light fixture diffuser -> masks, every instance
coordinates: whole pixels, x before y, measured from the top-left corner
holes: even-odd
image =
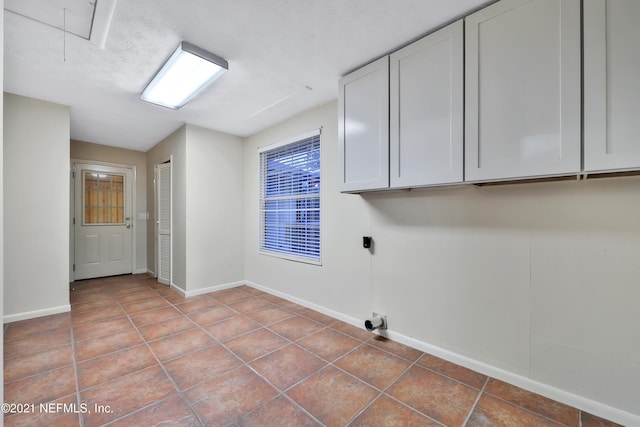
[[[187,42],[183,41],[159,70],[140,95],[141,100],[176,110],[179,109],[228,69],[228,61],[216,55]]]

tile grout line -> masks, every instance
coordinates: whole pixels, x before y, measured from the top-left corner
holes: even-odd
[[[318,372],[324,368],[321,368],[315,371],[311,374],[295,384],[283,390],[282,390],[248,364],[246,362],[246,367],[277,391],[276,396],[266,401],[258,407],[243,415],[248,415],[257,411],[278,398],[282,397],[288,400],[296,407],[303,411],[303,412],[322,425],[325,425],[321,421],[317,419],[314,415],[309,412],[301,405],[286,394],[286,390],[290,390],[292,388],[296,385],[310,377]],[[241,419],[244,416],[240,416]],[[294,343],[288,344],[290,345]]]
[[[80,408],[82,404],[81,394],[80,392],[78,371],[77,362],[73,329],[73,323],[71,313],[69,310],[69,331],[71,343],[72,362],[74,374],[74,379],[75,383],[78,408]],[[81,411],[79,411],[79,423],[80,427],[84,427],[84,419],[83,415]]]
[[[277,390],[279,394],[284,396],[298,407],[302,408],[306,414],[312,415],[298,403],[287,395],[286,391],[292,389],[314,375],[326,369],[330,366],[378,392],[378,395],[348,420],[347,425],[367,410],[381,395],[386,395],[384,391],[370,384],[351,373],[333,364],[337,361],[345,357],[358,349],[367,345],[390,355],[409,362],[409,366],[404,370],[386,386],[384,390],[390,387],[420,359],[420,357],[413,361],[376,346],[368,343],[376,336],[372,336],[365,340],[353,336],[333,328],[330,326],[339,323],[339,319],[328,325],[319,321],[303,315],[303,313],[312,309],[307,309],[300,313],[296,313],[282,308],[282,309],[291,312],[292,316],[276,321],[267,325],[262,324],[260,329],[264,328],[290,343],[248,362],[245,361],[238,357],[243,364],[261,378]],[[270,326],[298,316],[313,321],[325,327],[298,339],[298,341],[321,332],[323,330],[330,329],[342,335],[360,342],[355,347],[331,361],[329,361],[313,353],[299,344],[271,329]],[[254,362],[276,352],[290,345],[293,345],[318,358],[326,364],[299,381],[282,391],[248,364]],[[406,407],[432,420],[433,418],[416,410],[401,402]],[[239,335],[229,339],[229,341],[256,331],[257,329]],[[219,302],[226,307],[232,309],[226,304],[218,300],[212,296],[210,297]],[[274,398],[265,403],[251,412],[256,411]],[[244,313],[239,314],[254,321]],[[276,307],[280,304],[274,304]],[[316,420],[315,416],[311,417]],[[325,425],[321,421],[320,424]],[[225,346],[229,351],[232,351]],[[259,309],[253,311],[259,311]]]
[[[128,313],[121,302],[116,297],[116,299],[125,313],[125,315],[135,330],[141,337],[147,349],[155,359],[167,378],[173,386],[177,394],[180,398],[188,407],[202,426],[206,425],[196,410],[192,406],[188,399],[184,395],[176,383],[165,367],[163,363],[155,353],[149,344],[149,342],[143,335],[130,317],[130,313]],[[149,404],[141,408],[115,420],[110,421],[109,424],[141,411],[160,402],[160,400]],[[182,316],[187,318],[190,321],[195,324],[192,320],[176,307],[162,295],[157,292],[153,288],[153,291],[161,297],[168,303],[180,312]],[[171,336],[179,334],[180,332],[170,335]]]
[[[318,419],[301,405],[286,394],[286,391],[291,389],[302,382],[328,367],[331,363],[307,350],[295,342],[268,327],[283,321],[296,317],[301,317],[315,322],[324,327],[319,330],[300,338],[300,340],[319,332],[329,328],[329,326],[318,321],[278,306],[280,303],[272,303],[272,305],[293,314],[291,316],[268,324],[263,324],[245,315],[265,308],[264,307],[245,313],[238,313],[239,315],[255,322],[261,326],[254,330],[232,337],[228,341],[244,336],[261,329],[265,329],[289,343],[281,347],[247,362],[229,348],[221,341],[212,336],[205,330],[203,326],[198,325],[203,331],[233,355],[248,369],[272,387],[277,391],[277,395],[245,415],[256,412],[270,402],[281,396],[291,402],[295,407],[300,409],[313,420],[324,426],[325,424]],[[250,364],[254,362],[270,355],[291,345],[293,345],[321,360],[325,365],[310,374],[301,380],[283,390],[282,390],[253,368]],[[205,294],[219,303],[223,306],[237,312],[234,308],[212,296]],[[361,342],[356,348],[365,343]],[[235,305],[239,300],[231,303]],[[257,296],[253,295],[245,299]]]
[[[361,382],[370,387],[374,390],[378,392],[378,395],[365,405],[361,410],[356,413],[349,419],[345,425],[348,425],[354,422],[358,417],[369,409],[380,397],[384,395],[384,391],[363,380],[359,378],[355,375],[348,372],[336,365],[335,366],[335,362],[340,360],[348,356],[348,355],[365,346],[366,342],[363,341],[358,345],[344,354],[340,356],[328,364],[327,366],[332,366],[336,369],[356,379]],[[398,379],[396,377],[385,389],[389,387],[389,386]],[[404,374],[404,371],[400,374],[400,375]],[[411,364],[408,366],[412,366]]]
[[[245,362],[242,358],[228,347],[226,346],[224,342],[218,339],[213,336],[206,330],[203,328],[210,325],[201,325],[196,322],[190,318],[188,314],[181,311],[178,306],[180,304],[175,304],[167,300],[167,302],[181,313],[181,315],[185,317],[190,321],[195,324],[197,328],[203,332],[215,342],[228,352],[235,358],[239,361],[241,365],[237,367],[231,369],[218,375],[223,375],[234,370],[244,367],[248,369],[272,387],[278,393],[273,398],[268,400],[258,407],[248,413],[252,413],[263,407],[263,406],[281,396],[289,397],[278,389],[280,388],[277,387],[265,378],[249,365],[249,362]],[[246,316],[245,313],[240,312],[234,308],[210,295],[208,293],[203,295],[211,299],[217,303],[221,306],[232,311],[238,315],[246,318],[256,323],[259,327],[255,329],[231,338],[227,341],[243,336],[247,335],[258,330],[263,329],[267,330],[267,326],[260,323]],[[259,357],[254,360],[264,357],[282,348],[286,347],[286,345],[266,354]],[[198,413],[192,407],[190,403],[187,398],[182,397],[187,403],[194,413]],[[189,387],[190,390],[194,388],[208,380],[204,380],[200,382]],[[211,325],[225,321],[227,319],[220,319],[219,321],[211,323]],[[296,402],[296,406],[301,408],[306,414],[308,412],[298,404]],[[203,349],[199,349],[195,351],[188,354],[192,354],[198,351],[200,351]],[[237,303],[243,300],[239,300],[238,301],[234,301],[230,304]],[[258,311],[261,309],[265,309],[265,307],[262,307],[253,311]],[[208,308],[203,308],[205,309],[195,311],[193,312],[203,311]],[[254,294],[250,297],[249,297],[243,299],[248,299],[255,296]],[[316,420],[316,418],[312,416],[312,419]],[[176,357],[176,358],[184,356],[183,355]],[[164,294],[160,296],[164,298]],[[203,422],[202,420],[203,425],[207,425]],[[270,303],[274,306],[276,304]],[[215,306],[209,308],[215,308]],[[198,419],[200,420],[199,414]]]
[[[204,328],[204,326],[198,324],[197,326],[223,348],[227,351],[241,363],[241,366],[232,369],[226,372],[230,372],[241,367],[244,367],[248,369],[272,387],[277,393],[273,398],[269,399],[256,408],[246,414],[242,414],[239,419],[247,415],[255,412],[262,408],[269,403],[281,396],[290,401],[304,413],[311,417],[312,420],[317,421],[322,425],[325,425],[311,414],[303,407],[298,403],[293,400],[265,377],[254,369],[250,364],[250,362],[245,362],[239,355],[234,352],[221,341],[214,337],[207,331]],[[267,326],[260,323],[255,320],[250,318],[243,313],[239,312],[225,303],[206,293],[205,295],[217,302],[222,306],[235,312],[240,316],[245,317],[251,320],[261,327],[258,328],[231,338],[227,341],[243,336],[261,329],[269,330],[275,334],[276,333],[267,328]],[[251,362],[258,360],[271,354],[294,343],[284,337],[281,337],[290,343],[288,344],[253,360]],[[193,388],[203,383],[201,382],[190,387]],[[263,307],[253,311],[258,311],[265,308]],[[231,302],[236,303],[242,300]],[[220,323],[218,322],[213,322],[212,324]],[[223,318],[220,322],[224,321]],[[277,304],[271,304],[274,306]],[[254,297],[255,295],[250,296]]]
[[[259,407],[248,413],[254,413],[272,401],[281,396],[287,400],[297,408],[298,408],[313,420],[324,426],[326,425],[311,413],[298,402],[291,398],[286,392],[290,390],[328,367],[331,363],[308,350],[296,342],[273,330],[269,327],[271,326],[290,319],[298,317],[312,321],[324,327],[311,333],[298,338],[299,341],[329,328],[329,326],[316,320],[303,316],[302,313],[297,313],[279,306],[286,301],[272,305],[293,314],[291,316],[274,322],[267,325],[262,325],[263,328],[288,342],[288,344],[273,351],[259,357],[249,362],[242,361],[246,366],[249,369],[279,392],[277,396],[265,402]],[[324,363],[324,365],[293,384],[282,390],[274,384],[267,378],[253,368],[250,364],[292,345],[309,354],[317,358]],[[245,315],[248,313],[241,313],[241,315],[253,320],[249,317]],[[250,333],[240,334],[238,337]],[[229,340],[237,338],[234,337]]]
[[[281,395],[288,401],[297,408],[298,408],[305,414],[309,416],[312,420],[316,421],[319,425],[323,426],[327,426],[324,423],[311,413],[299,403],[290,397],[285,393],[281,391],[280,395]]]
[[[411,362],[407,368],[406,368],[383,389],[381,391],[380,395],[369,404],[361,413],[363,413],[367,409],[377,400],[382,396],[386,397],[393,400],[398,403],[412,411],[417,413],[427,418],[436,422],[444,427],[446,427],[445,425],[431,416],[427,414],[422,412],[417,409],[387,393],[388,389],[392,387],[396,382],[412,368],[415,366],[423,367],[416,362],[423,356],[419,356],[415,361]],[[352,421],[356,419],[355,416]],[[356,415],[359,416],[360,414]]]
[[[10,381],[4,383],[5,386],[9,384],[13,384],[13,383],[27,379],[33,378],[41,375],[50,373],[64,368],[73,367],[73,362],[66,365],[55,367],[42,371],[38,372]],[[61,349],[67,346],[61,345],[63,346],[58,346],[53,349]],[[47,351],[34,353],[32,354],[39,354]],[[18,359],[20,357],[17,357],[10,360]]]
[[[463,422],[462,426],[466,426],[469,422],[470,418],[475,410],[480,399],[485,390],[485,389],[491,378],[492,377],[488,376],[487,377],[483,386],[478,394],[465,419]]]
[[[321,360],[326,361],[326,365],[312,373],[308,376],[287,388],[289,390],[321,371],[326,369],[330,366],[348,376],[366,385],[378,393],[379,394],[348,420],[347,425],[353,422],[358,417],[373,405],[381,396],[385,395],[385,391],[392,385],[416,363],[403,358],[400,359],[410,362],[408,367],[406,368],[397,376],[383,389],[381,389],[336,365],[335,363],[368,344],[368,341],[360,341],[360,343],[350,350],[334,359],[333,361],[327,361],[326,359],[320,358]],[[314,354],[303,348],[301,348],[311,354]]]
[[[540,412],[538,412],[516,403],[505,399],[490,392],[485,391],[483,392],[491,397],[501,401],[520,410],[536,415],[537,417],[544,418],[557,424],[564,426],[570,427],[570,426],[558,420],[552,418]],[[581,426],[581,415],[582,411],[574,407],[568,406],[556,401],[552,401],[552,402],[561,404],[570,408],[578,410],[579,423],[577,424]],[[488,381],[492,379],[492,377],[488,377]]]
[[[194,414],[199,422],[203,425],[205,425],[196,411],[194,411],[189,402],[184,397],[179,389],[167,371],[162,363],[150,347],[147,340],[142,334],[139,329],[131,319],[130,314],[126,310],[123,303],[118,299],[118,295],[111,293],[119,306],[123,309],[124,315],[143,341],[144,344],[158,363],[158,364],[174,387],[178,395],[187,405]],[[158,400],[135,410],[122,416],[107,422],[107,425],[139,412],[158,403]],[[117,353],[139,345],[126,347],[103,355],[97,356],[93,359],[107,355]],[[153,367],[152,365],[121,376],[119,378],[131,375]],[[154,288],[148,287],[161,297],[166,300],[163,295],[159,294]],[[108,381],[102,384],[105,384],[114,380],[115,378]],[[184,316],[184,314],[180,310],[180,315]],[[176,335],[181,332],[170,335],[171,336]],[[173,305],[171,302],[167,301],[169,304]],[[138,293],[136,291],[130,294]],[[94,386],[95,388],[101,384]],[[146,311],[152,311],[152,309]]]

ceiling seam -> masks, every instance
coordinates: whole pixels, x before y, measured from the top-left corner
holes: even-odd
[[[90,40],[90,36],[88,38],[72,31],[68,31],[63,28],[56,26],[40,20],[23,14],[6,8],[4,10],[11,13],[21,17],[43,25],[61,31],[65,33],[70,34],[88,41]],[[93,19],[91,24],[93,27]]]

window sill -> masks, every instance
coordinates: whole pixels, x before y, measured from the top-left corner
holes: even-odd
[[[312,265],[321,266],[322,264],[321,259],[315,259],[298,256],[272,251],[260,250],[257,252],[261,255],[284,259],[285,260],[303,263]]]

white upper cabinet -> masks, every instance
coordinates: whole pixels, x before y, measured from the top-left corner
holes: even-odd
[[[473,182],[571,174],[581,172],[581,34],[580,0],[501,0],[465,18],[465,180]]]
[[[584,5],[584,168],[585,172],[639,169],[640,165],[640,86],[638,82],[640,78],[640,0],[585,0]]]
[[[463,55],[463,21],[458,21],[390,55],[390,187],[397,188],[456,183],[463,182],[463,86],[464,82]]]
[[[351,192],[388,188],[389,184],[389,58],[386,56],[340,79],[339,86],[339,139],[340,191]]]

